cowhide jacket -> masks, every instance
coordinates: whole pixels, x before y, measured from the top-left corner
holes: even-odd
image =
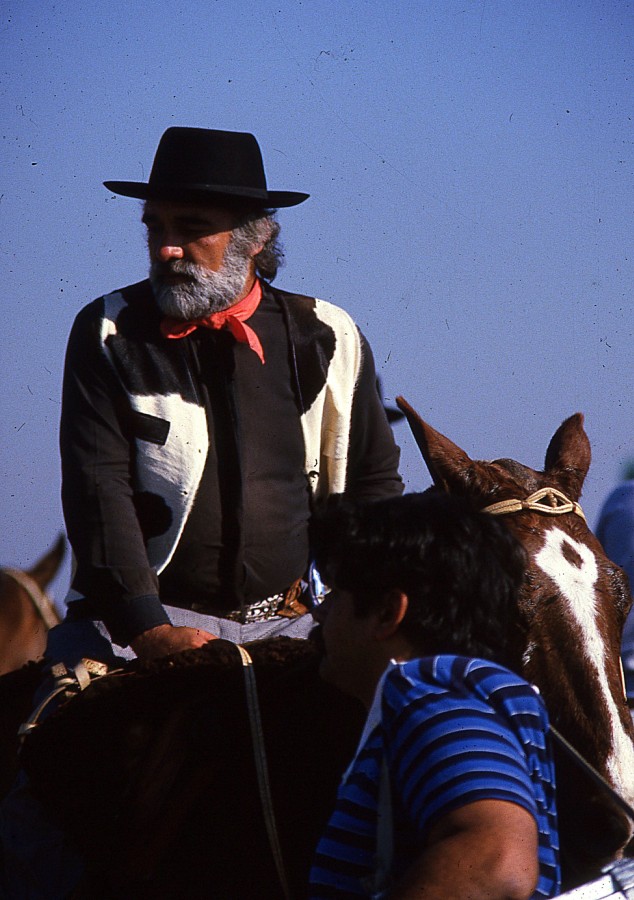
[[[89,305],[79,315],[74,328],[82,332],[81,340],[71,335],[65,379],[71,381],[81,353],[92,354],[96,374],[89,392],[115,394],[111,401],[115,415],[134,419],[134,447],[123,444],[118,452],[130,458],[129,487],[133,494],[158,495],[170,509],[169,524],[159,533],[143,537],[136,534],[132,519],[121,521],[121,541],[143,541],[149,567],[158,575],[169,563],[195,499],[207,456],[208,432],[205,409],[198,396],[196,382],[181,341],[165,341],[159,330],[160,318],[147,280],[110,294]],[[364,403],[373,411],[377,403],[371,354],[352,319],[344,310],[322,300],[290,294],[263,283],[263,290],[273,296],[284,312],[305,450],[304,470],[315,499],[346,489],[353,403]],[[73,428],[71,408],[63,410],[61,436],[64,477],[65,510],[77,501],[69,496],[77,483],[72,444],[82,439]],[[385,421],[385,472],[377,472],[375,497],[402,492],[402,484],[397,472],[398,452],[389,426]],[[86,501],[87,518],[112,515],[106,508],[109,496],[99,496],[99,486],[94,487],[95,497]],[[90,557],[91,547],[82,546],[82,528],[74,525],[75,540],[68,529],[81,568],[81,557]],[[363,366],[372,366],[372,379],[363,378],[364,385],[372,384],[372,394],[357,396]],[[126,572],[122,594],[134,593],[134,573]],[[80,575],[75,584],[82,593],[71,592],[69,600],[89,593]],[[140,573],[137,593],[141,598],[149,593]],[[88,520],[85,532],[98,536],[99,528]],[[93,572],[91,590],[98,579]],[[87,359],[78,366],[89,367]],[[65,383],[65,395],[72,391]]]

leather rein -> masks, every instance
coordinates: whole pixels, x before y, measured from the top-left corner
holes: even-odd
[[[32,577],[23,571],[7,567],[1,567],[0,572],[3,573],[19,585],[26,593],[38,614],[45,624],[48,630],[59,624],[61,620],[57,613],[53,604],[49,596],[43,591]]]
[[[277,828],[269,778],[264,736],[261,719],[253,661],[244,646],[236,644],[241,657],[245,681],[247,704],[260,797],[267,833],[279,880],[285,900],[290,900],[291,895],[283,859]]]

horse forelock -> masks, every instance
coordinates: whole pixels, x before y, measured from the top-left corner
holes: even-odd
[[[523,499],[528,495],[540,489],[548,487],[554,488],[566,493],[569,481],[566,472],[535,470],[512,459],[506,458],[501,458],[488,461],[482,461],[478,464],[486,469],[495,486],[494,491],[496,500],[507,499],[508,490],[517,492],[517,499]],[[577,499],[576,496],[569,499]]]

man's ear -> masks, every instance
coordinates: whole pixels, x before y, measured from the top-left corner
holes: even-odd
[[[258,229],[259,233],[259,238],[256,243],[253,243],[250,249],[250,255],[251,259],[258,255],[264,248],[266,244],[270,239],[273,233],[273,226],[268,218],[265,220],[260,220]]]
[[[384,594],[382,605],[377,622],[375,633],[377,640],[387,640],[394,636],[398,630],[406,614],[409,602],[407,595],[397,588],[392,588]]]

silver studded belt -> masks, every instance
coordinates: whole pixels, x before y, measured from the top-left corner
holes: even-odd
[[[268,620],[277,616],[280,607],[284,599],[285,593],[281,592],[265,599],[251,604],[243,605],[240,609],[232,611],[224,615],[223,618],[243,624],[250,624],[256,622]]]

